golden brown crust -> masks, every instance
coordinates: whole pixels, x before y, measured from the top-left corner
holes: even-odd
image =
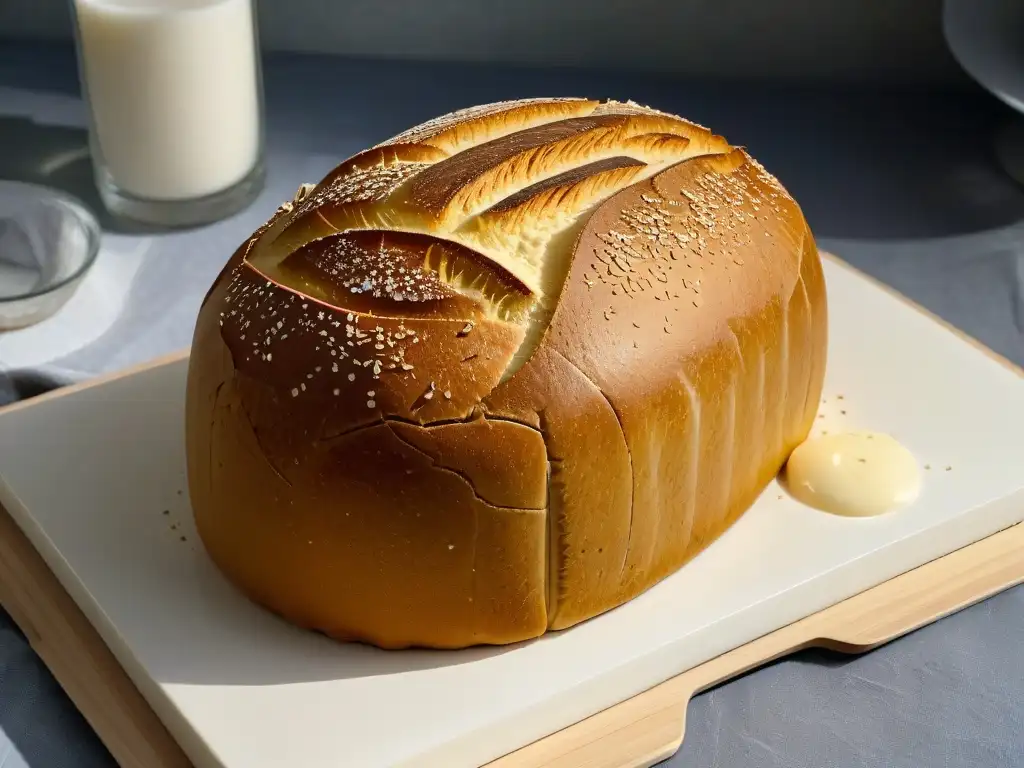
[[[187,435],[190,491],[200,536],[220,569],[252,598],[302,626],[387,647],[444,647],[515,642],[576,624],[631,599],[675,571],[717,538],[753,501],[810,429],[823,383],[827,324],[824,280],[814,240],[795,201],[756,161],[698,125],[638,105],[575,99],[505,102],[439,118],[345,161],[252,236],[234,255],[206,298],[197,323],[188,382]]]
[[[429,317],[467,320],[479,316],[478,295],[503,319],[520,318],[531,298],[530,290],[511,273],[462,245],[428,235],[382,230],[356,230],[327,235],[297,248],[279,266],[280,273],[287,283],[300,293],[332,306],[343,307],[354,313],[396,317]]]
[[[436,147],[449,155],[507,134],[558,120],[587,115],[600,108],[600,102],[577,98],[560,98],[556,99],[528,99],[498,102],[468,107],[432,119],[413,127],[378,145],[384,147],[405,143]]]
[[[615,156],[576,167],[534,183],[506,197],[481,213],[480,216],[488,219],[488,224],[507,215],[511,211],[531,205],[533,215],[542,214],[545,208],[562,206],[563,200],[551,201],[549,196],[553,193],[565,194],[567,190],[581,186],[597,177],[611,174],[617,171],[637,172],[647,165],[643,162],[630,157]]]

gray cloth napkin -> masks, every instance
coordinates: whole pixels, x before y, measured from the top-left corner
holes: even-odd
[[[0,408],[13,402],[33,397],[71,382],[58,377],[35,371],[18,371],[8,372],[0,371]],[[6,768],[1,761],[0,768]]]

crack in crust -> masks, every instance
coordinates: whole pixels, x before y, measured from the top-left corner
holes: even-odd
[[[604,400],[608,405],[616,420],[626,451],[628,462],[630,496],[628,529],[626,545],[619,573],[620,581],[625,571],[625,567],[628,560],[632,542],[634,505],[635,497],[635,475],[632,455],[626,430],[619,410],[600,386],[596,383],[581,369],[564,355],[556,350],[551,350],[580,375]]]
[[[548,630],[556,620],[561,597],[559,576],[562,563],[559,549],[554,545],[561,541],[560,529],[562,500],[554,493],[556,472],[562,460],[552,457],[550,442],[550,427],[547,421],[547,409],[542,409],[536,414],[547,460],[546,509],[547,518],[544,533],[544,559],[546,567],[545,582],[545,611]]]
[[[271,469],[272,473],[288,487],[294,487],[293,484],[277,465],[268,453],[263,443],[260,432],[257,428],[243,400],[238,405],[238,409],[241,413],[256,442],[261,448],[260,455],[264,463]],[[226,382],[221,382],[216,389],[218,397],[222,390],[223,386]],[[211,433],[215,433],[215,425],[211,423]],[[235,386],[237,382],[237,376],[231,385]],[[211,439],[211,449],[213,442]]]
[[[544,437],[544,431],[526,420],[492,414],[480,409],[472,412],[464,418],[440,419],[423,422],[394,415],[382,416],[337,432],[322,435],[315,439],[317,443],[328,446],[333,442],[357,432],[391,422],[416,427],[431,428],[459,424],[467,424],[479,419],[495,422],[507,422],[530,429]]]
[[[210,431],[214,434],[218,410],[219,400],[221,392],[226,382],[221,381],[216,387],[212,397],[210,421]],[[212,495],[213,490],[214,476],[214,440],[210,439],[207,452],[207,468],[209,484],[209,491]]]
[[[430,461],[432,467],[445,473],[453,475],[461,479],[469,488],[475,497],[480,503],[493,509],[527,512],[546,512],[544,507],[513,507],[494,504],[481,495],[475,483],[469,475],[462,471],[440,463],[437,458],[413,443],[403,436],[394,428],[395,420],[383,420],[383,424],[391,433],[397,439],[409,448],[422,455]],[[379,426],[378,423],[371,426]]]

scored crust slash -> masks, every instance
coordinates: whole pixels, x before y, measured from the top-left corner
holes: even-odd
[[[389,648],[513,643],[572,626],[630,600],[682,567],[745,512],[811,429],[823,385],[827,335],[825,284],[815,241],[797,204],[776,180],[743,150],[692,122],[630,103],[576,99],[537,99],[486,105],[440,117],[354,156],[283,207],[233,254],[205,299],[195,331],[186,390],[189,488],[199,535],[218,568],[252,599],[300,626]]]

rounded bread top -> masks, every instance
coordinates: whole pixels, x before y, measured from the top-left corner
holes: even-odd
[[[577,99],[535,99],[478,106],[428,121],[344,161],[315,186],[302,188],[230,261],[221,280],[221,333],[238,371],[263,388],[251,398],[291,402],[287,409],[256,409],[256,420],[291,418],[314,424],[323,440],[383,419],[424,423],[469,419],[492,392],[503,390],[542,345],[553,344],[571,359],[573,349],[623,371],[605,372],[614,378],[639,369],[635,356],[657,354],[659,334],[670,334],[682,319],[698,328],[693,310],[702,304],[700,271],[709,266],[714,274],[743,264],[747,250],[806,236],[806,224],[787,192],[748,155],[694,122],[631,103]],[[765,303],[781,286],[768,258],[753,258],[761,278],[744,281],[747,303]],[[666,278],[671,260],[700,257],[692,276]],[[598,309],[592,297],[598,294],[610,302]],[[802,245],[788,247],[795,265]],[[717,289],[724,302],[733,294]]]

